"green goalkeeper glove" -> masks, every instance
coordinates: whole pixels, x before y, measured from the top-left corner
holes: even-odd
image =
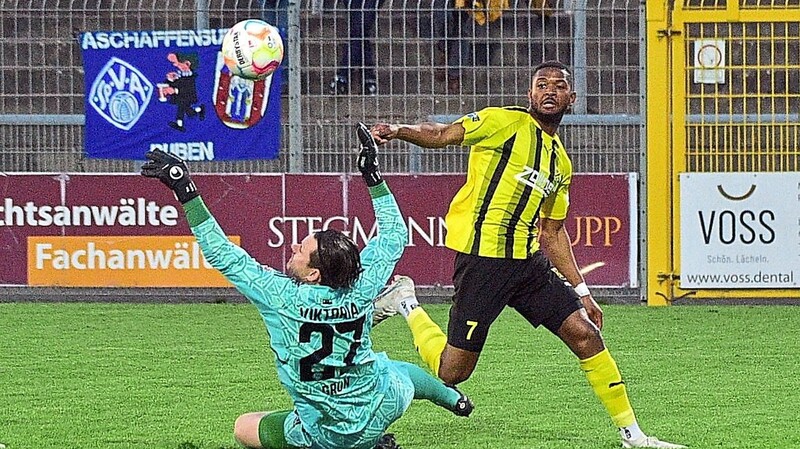
[[[377,145],[368,128],[364,123],[358,122],[357,135],[360,141],[360,150],[357,165],[366,183],[370,187],[378,186],[383,180],[379,168],[377,160]]]
[[[155,178],[159,180],[173,191],[178,201],[184,204],[199,196],[199,192],[190,177],[188,166],[182,159],[160,150],[156,150],[148,151],[145,156],[149,160],[141,168],[141,174],[146,177]]]

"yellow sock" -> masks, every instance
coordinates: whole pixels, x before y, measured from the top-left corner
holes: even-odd
[[[431,319],[421,307],[417,307],[410,312],[407,318],[407,321],[414,338],[414,344],[423,361],[428,365],[434,374],[438,376],[441,356],[444,350],[447,339],[444,333]]]
[[[635,416],[629,401],[624,383],[617,366],[607,348],[603,351],[587,359],[580,361],[580,365],[595,393],[605,407],[615,425],[620,428],[633,425],[636,421]]]

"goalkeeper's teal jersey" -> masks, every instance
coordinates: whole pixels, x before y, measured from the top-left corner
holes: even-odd
[[[187,203],[186,208],[191,224],[198,222],[198,216],[206,219],[192,228],[206,259],[258,308],[270,336],[270,345],[275,355],[279,379],[294,401],[298,414],[309,432],[346,436],[361,432],[380,407],[388,387],[387,359],[374,354],[370,337],[373,309],[372,301],[387,282],[404,249],[408,231],[395,199],[384,184],[370,190],[378,226],[378,235],[370,240],[361,253],[363,271],[352,289],[335,290],[325,286],[298,283],[279,271],[263,266],[242,249],[229,241],[214,218],[209,216],[202,202],[198,200]]]

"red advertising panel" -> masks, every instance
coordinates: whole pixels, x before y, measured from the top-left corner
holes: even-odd
[[[10,174],[0,179],[0,285],[152,286],[152,269],[171,272],[158,286],[227,286],[225,282],[209,274],[209,267],[199,258],[181,209],[171,193],[156,181],[136,175],[48,175]],[[197,175],[193,175],[207,206],[229,236],[262,263],[282,270],[291,253],[289,245],[318,230],[333,228],[349,233],[361,248],[376,232],[369,194],[360,177],[347,175]],[[566,223],[578,261],[590,285],[635,286],[635,202],[631,175],[576,175],[571,192],[571,213]],[[463,175],[392,175],[386,177],[410,228],[409,242],[396,272],[411,275],[419,285],[451,285],[453,253],[444,247],[445,226],[444,219],[450,200],[463,182]]]
[[[451,285],[454,253],[443,246],[446,230],[444,219],[451,199],[463,182],[464,177],[460,175],[422,175],[418,176],[396,175],[385,177],[398,202],[401,211],[406,217],[406,222],[409,229],[409,241],[396,270],[400,274],[406,274],[412,277],[417,285]],[[350,211],[352,215],[361,217],[365,228],[370,229],[374,222],[371,205],[368,194],[360,182],[351,182],[349,187]],[[360,245],[364,242],[356,238],[356,242]]]
[[[565,225],[572,240],[573,252],[588,284],[595,286],[638,286],[636,270],[638,255],[636,243],[637,227],[637,209],[635,183],[635,174],[586,174],[575,176],[570,191],[570,213]]]
[[[22,285],[31,284],[29,273],[33,275],[35,285],[100,286],[129,285],[152,286],[148,281],[122,269],[96,273],[81,270],[81,259],[92,246],[97,258],[113,255],[97,248],[104,246],[109,251],[124,251],[132,257],[139,257],[139,251],[145,254],[171,255],[185,249],[184,242],[175,239],[173,253],[165,253],[164,242],[154,239],[139,240],[133,249],[131,241],[124,243],[124,249],[107,247],[114,241],[121,245],[123,236],[191,236],[181,208],[170,191],[157,181],[136,175],[43,175],[11,174],[0,178],[3,194],[0,198],[0,269],[0,284]],[[267,247],[258,244],[258,237],[263,235],[262,220],[253,217],[282,216],[282,175],[198,175],[194,177],[210,210],[230,236],[240,236],[241,244],[260,260],[267,261]],[[202,267],[185,276],[175,276],[175,286],[203,285],[202,280],[207,273]],[[65,258],[73,259],[79,264],[51,265]],[[64,237],[112,237],[88,241]],[[59,236],[59,239],[41,240],[42,236]],[[49,276],[53,269],[61,270],[58,275]],[[86,260],[100,264],[101,259]],[[226,284],[212,282],[216,287]]]
[[[63,175],[12,176],[14,175],[0,176],[0,284],[27,285],[26,269],[27,265],[27,238],[32,235],[43,236],[63,236],[63,227],[58,225],[63,219],[53,207],[62,204]]]

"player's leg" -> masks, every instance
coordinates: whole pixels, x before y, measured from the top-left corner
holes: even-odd
[[[552,271],[552,267],[542,253],[538,252],[530,260],[527,276],[532,287],[530,291],[513,298],[510,304],[534,326],[543,325],[561,339],[580,360],[580,366],[595,394],[604,406],[615,425],[620,429],[624,445],[626,441],[639,440],[649,445],[627,447],[648,447],[677,448],[682,446],[659,441],[654,438],[646,437],[639,429],[621,374],[613,358],[605,345],[599,330],[589,318],[574,290]]]
[[[395,284],[404,284],[395,288],[391,294],[395,307],[406,319],[413,335],[416,348],[423,360],[444,382],[455,385],[469,378],[474,370],[491,325],[505,306],[511,294],[515,273],[524,261],[488,258],[458,253],[455,260],[454,282],[455,292],[451,309],[447,337],[416,301],[413,283],[408,277],[397,277]]]
[[[583,308],[569,315],[558,328],[556,333],[579,358],[581,367],[596,396],[600,399],[614,423],[620,430],[623,447],[628,448],[640,447],[647,448],[678,449],[686,446],[661,441],[654,437],[649,437],[640,429],[629,399],[624,381],[616,363],[611,354],[604,344],[600,331],[590,319]]]
[[[375,311],[373,315],[373,326],[398,313],[402,314],[406,319],[412,334],[415,347],[422,360],[428,365],[432,372],[437,374],[444,381],[454,385],[469,377],[477,363],[479,353],[459,349],[447,344],[447,337],[438,325],[433,321],[419,304],[416,298],[413,281],[408,276],[395,276],[394,282],[374,300]],[[447,360],[444,373],[441,369],[442,360]]]
[[[284,424],[288,416],[293,412],[289,410],[284,411],[262,412],[247,413],[238,417],[234,426],[234,436],[237,442],[246,448],[257,449],[293,449],[299,447],[288,444],[284,429]]]
[[[599,331],[589,318],[584,309],[580,309],[571,314],[556,328],[555,332],[580,360],[580,366],[593,390],[605,407],[615,425],[620,428],[626,428],[635,424],[636,419],[628,398],[624,382],[615,361],[604,344]]]
[[[469,416],[474,407],[470,399],[464,394],[459,391],[456,387],[443,384],[440,380],[435,378],[419,367],[410,363],[392,360],[391,363],[396,370],[406,375],[410,379],[414,386],[414,399],[424,399],[449,410],[459,416]]]
[[[417,299],[413,280],[406,276],[394,276],[393,282],[374,301],[373,326],[377,325],[386,319],[399,313],[406,318],[414,339],[414,344],[423,361],[430,367],[433,373],[438,373],[441,357],[446,345],[447,338],[439,326],[434,322],[430,318],[420,305]]]
[[[474,369],[480,353],[462,350],[447,344],[447,337],[441,329],[429,316],[419,304],[415,294],[414,282],[407,276],[396,276],[394,282],[374,301],[375,311],[373,315],[373,326],[398,313],[404,316],[412,333],[415,348],[426,365],[444,381],[453,384],[459,383],[468,377]],[[443,360],[447,360],[444,372],[441,367]]]
[[[440,362],[437,374],[440,379],[445,382],[452,385],[457,385],[467,380],[475,370],[480,355],[480,351],[472,351],[462,349],[447,343],[440,357]]]
[[[490,327],[508,303],[518,285],[517,273],[524,264],[524,260],[490,258],[458,253],[455,259],[453,280],[455,289],[448,325],[447,344],[441,356],[441,364],[438,371],[439,377],[447,383],[455,385],[468,379],[474,370],[487,338]]]
[[[598,329],[589,319],[577,295],[553,270],[550,263],[540,251],[530,258],[527,275],[532,289],[513,298],[510,304],[535,327],[542,325],[561,338],[579,359],[582,368],[595,393],[604,405],[615,424],[620,428],[628,426],[636,421],[628,400],[624,383],[614,361],[606,349]]]

